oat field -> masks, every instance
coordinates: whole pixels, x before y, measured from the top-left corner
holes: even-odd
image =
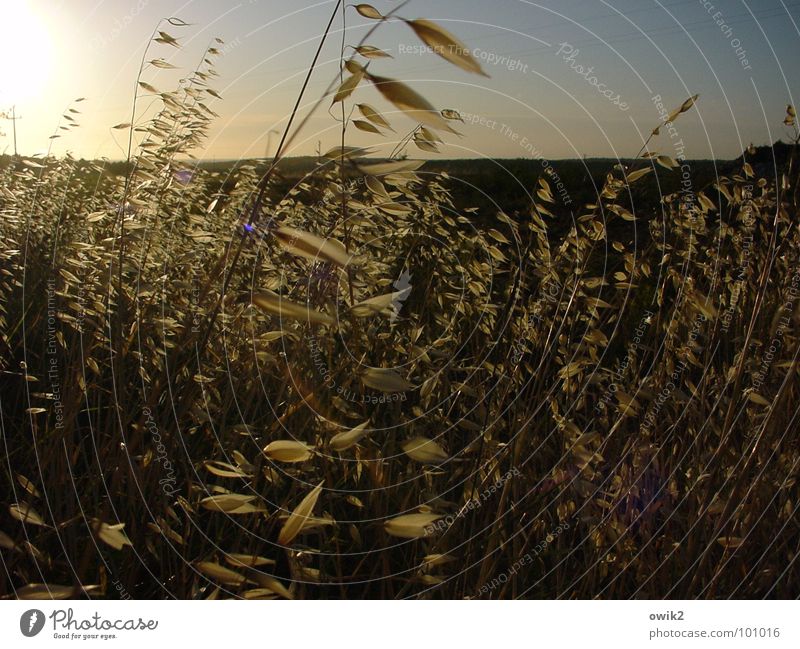
[[[800,594],[798,464],[800,460],[800,261],[798,135],[794,109],[773,117],[796,133],[788,158],[770,174],[741,159],[711,184],[695,187],[663,146],[664,130],[695,112],[703,97],[676,97],[639,152],[609,169],[593,200],[564,210],[561,182],[551,169],[527,180],[521,212],[457,207],[458,179],[425,163],[463,124],[457,109],[433,105],[409,84],[380,73],[385,53],[369,44],[386,17],[361,4],[358,19],[372,26],[342,54],[342,71],[317,103],[341,131],[340,145],[320,154],[312,170],[287,182],[280,159],[306,125],[303,114],[292,115],[275,157],[214,169],[197,162],[215,115],[218,40],[177,88],[164,90],[152,78],[187,27],[175,18],[160,24],[144,58],[129,121],[113,126],[128,145],[124,165],[54,156],[5,156],[0,164],[0,412],[3,464],[0,474],[0,594],[9,598],[449,598],[794,598]],[[458,69],[478,77],[485,70],[458,39],[434,21],[405,21],[415,36]],[[394,157],[379,157],[349,143],[353,130],[398,140]],[[87,103],[79,99],[67,109],[54,135],[78,138]],[[643,206],[641,196],[661,173],[674,175],[681,188]],[[374,103],[352,98],[360,87],[370,87]]]

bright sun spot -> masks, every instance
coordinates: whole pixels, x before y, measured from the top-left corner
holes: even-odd
[[[0,58],[0,110],[8,105],[36,98],[45,87],[51,63],[52,45],[50,36],[45,25],[32,9],[26,0],[0,1],[0,43],[2,43],[2,58]]]

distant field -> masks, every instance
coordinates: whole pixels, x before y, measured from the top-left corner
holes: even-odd
[[[526,596],[531,597],[790,596],[795,591],[796,564],[778,578],[796,547],[797,437],[787,433],[798,397],[797,336],[800,254],[794,199],[732,162],[712,189],[713,163],[691,163],[698,194],[690,203],[676,195],[660,205],[653,173],[625,188],[606,161],[588,161],[589,172],[604,192],[603,211],[573,201],[573,223],[534,161],[481,162],[452,160],[371,176],[312,169],[313,160],[285,160],[264,200],[268,220],[248,234],[240,217],[260,177],[253,165],[187,167],[172,162],[118,176],[119,167],[61,159],[5,160],[0,167],[2,406],[8,462],[2,478],[9,499],[0,520],[8,576],[0,582],[4,592],[37,593],[37,565],[53,592],[72,593],[76,585],[107,597],[214,596],[223,592],[246,597]],[[580,161],[552,163],[571,191],[591,192]],[[345,245],[318,240],[307,231],[345,241],[358,258],[342,257]],[[662,194],[676,183],[667,169],[657,172]],[[495,201],[463,210],[484,188]],[[296,526],[294,517],[305,507],[316,517]],[[229,255],[241,245],[242,259],[234,272]]]

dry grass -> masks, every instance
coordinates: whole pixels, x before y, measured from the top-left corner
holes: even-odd
[[[800,271],[796,168],[777,179],[758,178],[747,164],[687,202],[684,195],[665,196],[661,213],[641,213],[633,200],[643,174],[613,168],[597,202],[581,210],[575,227],[559,237],[551,232],[555,199],[544,177],[528,213],[514,220],[500,213],[489,227],[454,211],[449,180],[403,160],[378,169],[344,146],[353,84],[333,84],[343,108],[342,145],[285,196],[274,191],[275,169],[262,176],[244,165],[230,179],[186,163],[186,154],[200,146],[211,119],[214,48],[180,90],[162,95],[160,113],[143,121],[133,107],[144,145],[131,135],[131,173],[123,176],[67,158],[17,159],[0,171],[0,319],[2,439],[4,444],[0,592],[19,597],[376,597],[792,597],[798,595],[798,342]],[[408,87],[365,72],[353,59],[346,69],[421,123],[405,140],[429,151],[458,115],[436,112]],[[368,107],[352,116],[384,133],[383,118]],[[415,26],[427,43],[451,40],[424,22]],[[633,220],[648,231],[645,246],[633,244]],[[645,146],[636,169],[654,165]],[[474,73],[474,60],[451,61]]]

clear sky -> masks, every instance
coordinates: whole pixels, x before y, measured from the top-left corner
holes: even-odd
[[[788,135],[781,124],[786,106],[800,90],[800,0],[545,0],[410,0],[399,15],[434,20],[461,38],[491,78],[471,74],[416,46],[421,43],[407,26],[398,22],[382,25],[369,43],[390,52],[394,58],[373,60],[370,71],[407,82],[438,108],[456,109],[476,122],[458,126],[463,138],[448,136],[438,157],[528,157],[631,156],[638,151],[642,138],[659,120],[656,94],[670,110],[695,92],[701,95],[696,109],[677,122],[687,158],[735,158],[748,143],[764,144]],[[161,17],[177,16],[192,26],[164,29],[181,40],[182,50],[160,45],[150,52],[186,69],[193,68],[210,40],[217,35],[226,42],[215,87],[223,98],[209,103],[219,115],[201,159],[264,156],[273,130],[284,126],[319,38],[336,2],[329,0],[0,0],[0,39],[5,51],[0,63],[0,110],[16,105],[18,147],[22,154],[44,151],[63,109],[74,97],[85,96],[79,128],[54,142],[54,152],[86,157],[122,158],[121,133],[109,127],[128,120],[136,73],[148,38]],[[336,145],[339,128],[326,112],[328,101],[290,153],[307,154]],[[337,73],[342,23],[338,16],[306,96],[315,99]],[[351,98],[381,110],[401,134],[413,124],[393,109],[367,82]],[[356,44],[373,22],[347,9],[347,43]],[[162,90],[174,88],[180,74],[151,68],[143,79]],[[0,152],[12,152],[11,121],[0,122]],[[375,144],[377,136],[355,132],[351,144]],[[399,3],[377,0],[371,3],[384,14]],[[675,143],[666,136],[659,148],[668,154]]]

